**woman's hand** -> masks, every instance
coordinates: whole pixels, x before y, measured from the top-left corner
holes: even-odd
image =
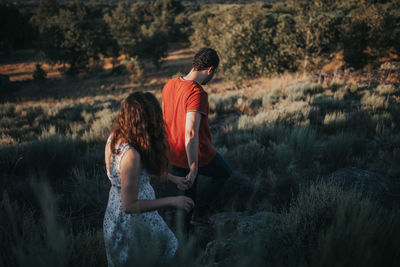
[[[174,199],[174,205],[176,208],[183,209],[187,212],[188,212],[194,208],[194,203],[192,199],[188,197],[184,196],[176,196]]]
[[[185,181],[184,183],[185,177],[177,176],[173,175],[169,173],[168,175],[168,179],[172,182],[176,184],[178,189],[181,190],[187,190],[189,188],[187,183],[186,185]]]
[[[183,183],[186,185],[187,189],[191,188],[194,183],[195,180],[197,176],[197,170],[193,170],[195,171],[191,171],[185,176],[187,177],[184,177]]]

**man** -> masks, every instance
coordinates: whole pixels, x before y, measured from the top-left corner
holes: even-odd
[[[217,69],[219,62],[219,58],[215,50],[208,48],[204,48],[195,54],[192,64],[192,68],[186,76],[175,78],[167,82],[162,91],[163,112],[170,149],[169,157],[172,174],[183,177],[181,186],[178,186],[182,193],[195,201],[195,209],[190,213],[185,215],[185,219],[184,226],[187,232],[189,229],[189,223],[193,225],[209,225],[213,223],[207,216],[207,210],[209,206],[217,197],[222,190],[226,181],[231,175],[232,171],[229,165],[215,149],[211,144],[211,136],[208,118],[209,110],[208,95],[201,86],[210,81]],[[211,178],[198,198],[196,200],[196,190],[197,178],[199,174],[207,176]]]

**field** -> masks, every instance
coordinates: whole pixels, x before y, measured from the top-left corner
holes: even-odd
[[[400,136],[399,132],[400,98],[398,83],[383,83],[376,79],[360,79],[356,77],[335,75],[323,81],[312,75],[294,73],[250,80],[238,86],[218,76],[205,88],[209,95],[210,119],[214,145],[234,169],[233,180],[250,182],[256,186],[250,195],[246,195],[245,188],[231,186],[213,210],[214,214],[229,211],[256,213],[265,212],[277,214],[282,217],[278,233],[273,234],[265,229],[259,229],[257,235],[260,239],[253,240],[250,234],[248,241],[234,249],[243,253],[243,257],[236,264],[245,266],[269,262],[274,265],[296,266],[300,263],[319,266],[329,264],[337,253],[361,252],[347,261],[352,266],[364,261],[364,266],[372,266],[383,261],[392,267],[400,257],[395,244],[400,241],[398,225],[400,219],[398,208],[383,212],[376,201],[354,191],[346,191],[320,182],[321,178],[337,170],[352,167],[382,174],[396,186],[400,181]],[[8,69],[15,79],[12,87],[1,92],[0,116],[0,158],[2,198],[0,213],[1,266],[23,265],[54,266],[68,265],[105,266],[106,262],[102,233],[102,223],[110,186],[103,161],[104,145],[121,102],[129,93],[139,90],[153,93],[160,99],[163,85],[169,78],[189,70],[193,52],[184,44],[172,48],[159,69],[148,66],[139,82],[126,74],[112,74],[110,69],[73,78],[64,77],[56,74],[46,81],[25,80],[33,70],[28,63],[7,63]],[[211,264],[213,257],[204,263],[205,246],[190,239],[175,263],[182,266],[189,259],[198,265]],[[173,185],[153,182],[158,196],[177,194]],[[170,226],[175,230],[175,216],[173,211],[163,210],[162,214]],[[387,250],[376,250],[366,262],[362,252],[387,244]],[[141,255],[142,264],[158,264]],[[349,239],[353,240],[346,250],[340,246]],[[20,72],[12,74],[12,65]],[[23,64],[27,69],[22,69],[15,64]]]

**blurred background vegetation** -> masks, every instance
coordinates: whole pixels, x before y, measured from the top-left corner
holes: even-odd
[[[212,4],[200,1],[190,1],[182,2],[174,0],[111,2],[96,2],[41,0],[36,8],[21,1],[22,6],[6,3],[0,5],[2,38],[0,42],[0,50],[4,53],[21,48],[34,48],[43,52],[49,61],[68,64],[65,73],[72,74],[95,67],[100,59],[106,57],[114,57],[123,54],[143,60],[148,59],[158,66],[161,58],[167,55],[168,44],[175,42],[184,42],[189,40],[193,49],[209,45],[224,54],[220,67],[228,79],[237,81],[289,71],[309,71],[319,69],[335,56],[341,57],[346,67],[374,69],[380,66],[382,58],[396,57],[399,53],[400,27],[399,21],[400,15],[398,0],[328,1],[234,1],[230,4]]]
[[[2,191],[0,206],[0,266],[106,266],[102,224],[110,186],[104,167],[104,145],[121,102],[133,90],[146,90],[161,98],[161,90],[166,80],[189,70],[192,52],[203,46],[215,47],[222,59],[216,78],[206,89],[209,94],[211,127],[214,145],[234,168],[233,178],[213,212],[217,217],[227,211],[261,217],[261,225],[254,232],[238,230],[222,236],[238,222],[225,224],[211,243],[202,244],[200,233],[192,240],[182,240],[181,253],[170,265],[186,266],[189,260],[193,265],[248,266],[396,266],[400,259],[400,215],[398,207],[356,189],[348,190],[320,181],[339,170],[353,168],[379,174],[388,189],[388,197],[400,204],[400,70],[399,66],[400,44],[400,0],[326,1],[188,1],[165,0],[149,1],[4,1],[0,2],[0,63],[8,63],[18,51],[34,51],[33,80],[0,83],[0,184]],[[152,182],[159,196],[177,194],[174,185]],[[140,255],[139,265],[159,265],[149,251]],[[44,63],[58,66],[63,77],[51,78],[44,68]],[[176,220],[174,211],[162,210],[161,214],[176,232]],[[273,214],[273,228],[268,224]]]

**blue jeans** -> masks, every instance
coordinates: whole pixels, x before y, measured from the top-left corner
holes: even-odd
[[[196,197],[196,192],[198,176],[195,180],[191,188],[184,191],[180,191],[180,194],[191,198],[195,203],[195,207],[190,213],[185,213],[183,226],[187,232],[189,229],[190,220],[192,215],[198,216],[202,216],[206,214],[207,210],[211,204],[215,201],[219,194],[223,189],[227,180],[229,179],[232,173],[232,170],[227,162],[223,158],[218,152],[213,160],[209,163],[204,166],[198,168],[198,174],[210,177],[211,178],[201,192],[199,198]],[[182,168],[175,166],[171,166],[171,172],[173,175],[185,177],[189,173],[189,169]]]

